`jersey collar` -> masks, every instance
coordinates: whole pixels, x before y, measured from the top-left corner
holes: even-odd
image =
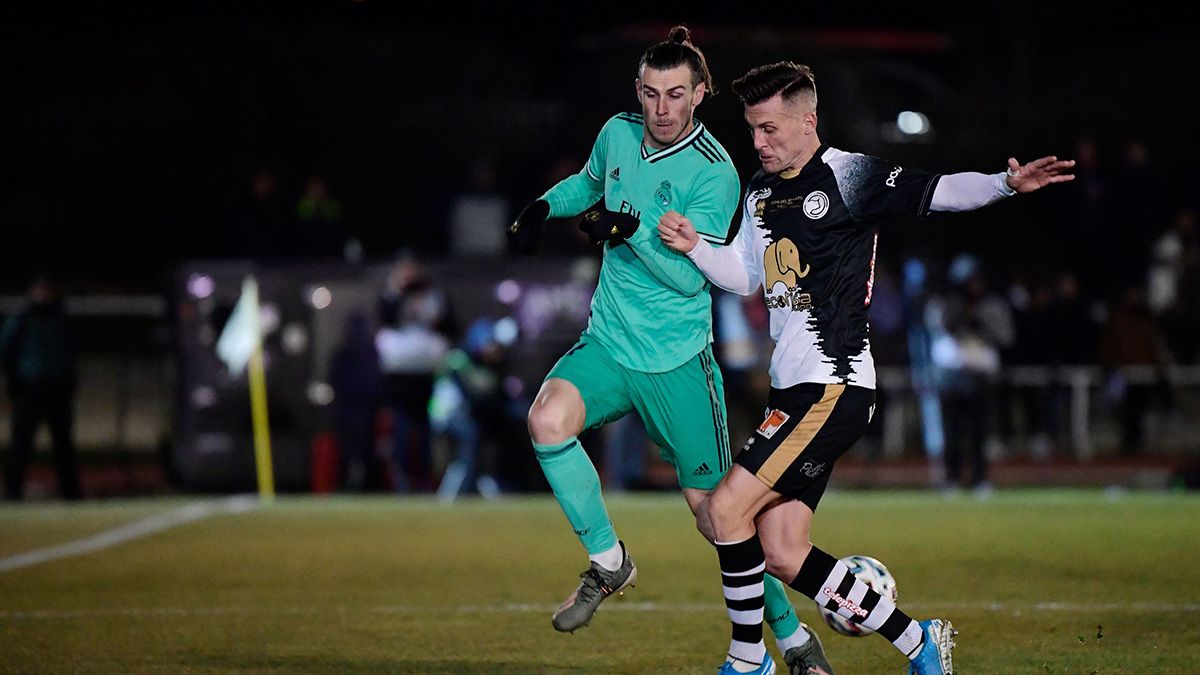
[[[797,177],[803,174],[811,172],[815,170],[820,166],[824,164],[823,157],[825,153],[830,147],[822,142],[816,150],[813,155],[803,167],[799,169],[790,169],[779,172],[778,176],[782,179],[789,180]]]
[[[672,145],[662,149],[654,150],[648,148],[643,138],[641,146],[641,158],[652,163],[657,162],[681,151],[696,141],[704,132],[704,127],[702,123],[694,119],[694,129],[682,139],[678,140]]]

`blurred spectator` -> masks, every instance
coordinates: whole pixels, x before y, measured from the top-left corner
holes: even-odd
[[[349,240],[342,221],[343,211],[341,203],[332,196],[325,179],[319,176],[310,176],[306,181],[304,191],[296,206],[297,229],[289,235],[290,249],[299,257],[327,259],[331,258],[342,259],[346,254],[346,248]]]
[[[1149,253],[1153,242],[1151,238],[1167,215],[1161,210],[1164,203],[1163,182],[1157,175],[1148,147],[1139,139],[1133,138],[1126,142],[1120,159],[1110,181],[1111,193],[1121,200],[1119,206],[1110,212],[1112,218],[1111,239],[1099,252],[1107,255],[1107,259],[1114,264],[1108,273],[1120,275],[1116,281],[1123,285],[1144,283],[1143,272],[1151,262]]]
[[[1169,229],[1156,240],[1152,247],[1152,262],[1147,275],[1147,304],[1152,313],[1161,320],[1169,345],[1182,362],[1195,362],[1196,343],[1200,337],[1197,330],[1196,299],[1187,293],[1186,283],[1195,283],[1187,275],[1190,270],[1194,277],[1195,254],[1198,244],[1195,229],[1196,214],[1191,208],[1183,208],[1176,212]]]
[[[449,348],[450,320],[448,302],[444,293],[433,285],[420,262],[412,254],[404,253],[397,258],[388,277],[386,288],[380,302],[381,327],[376,336],[376,345],[384,378],[383,401],[392,414],[392,430],[393,488],[399,492],[432,487],[428,406],[432,394],[435,374],[442,365]]]
[[[1077,141],[1075,155],[1075,179],[1064,185],[1053,198],[1058,205],[1057,219],[1061,225],[1045,232],[1048,242],[1048,249],[1056,252],[1060,257],[1059,262],[1079,271],[1086,287],[1108,291],[1112,272],[1109,267],[1112,257],[1120,253],[1120,249],[1114,245],[1112,234],[1114,223],[1108,207],[1108,177],[1102,172],[1099,147],[1095,138],[1085,136]]]
[[[922,433],[922,441],[926,456],[932,485],[941,487],[945,482],[944,452],[945,440],[942,409],[936,378],[936,369],[932,361],[932,345],[945,335],[942,302],[932,291],[928,266],[921,256],[912,256],[904,261],[902,291],[906,313],[905,318],[908,352],[912,383],[918,402]]]
[[[888,265],[880,260],[874,270],[870,304],[870,340],[872,353],[877,367],[900,366],[907,365],[909,360],[907,347],[904,299]],[[875,459],[881,457],[884,447],[885,421],[891,412],[888,407],[894,402],[888,387],[877,387],[876,392],[875,412],[864,437],[867,443],[866,456]]]
[[[477,258],[502,256],[507,246],[505,231],[510,219],[510,207],[506,198],[497,191],[495,170],[491,158],[478,158],[471,168],[471,185],[454,199],[449,214],[450,252],[453,257]]]
[[[999,379],[1002,349],[1012,345],[1014,338],[1013,322],[1006,301],[990,291],[978,263],[972,256],[959,255],[950,267],[951,291],[943,301],[942,329],[931,344],[931,357],[945,415],[945,453],[946,483],[952,487],[960,484],[965,454],[972,466],[968,486],[982,496],[991,490],[988,478],[988,458],[985,444],[989,431],[995,431],[995,404]]]
[[[353,491],[361,491],[380,487],[383,483],[380,463],[375,446],[374,424],[382,390],[382,377],[378,357],[367,317],[357,312],[348,317],[342,342],[333,356],[330,367],[330,381],[334,391],[333,410],[334,426],[338,441],[342,486]]]
[[[11,445],[5,466],[5,498],[14,501],[23,499],[25,470],[33,453],[35,433],[44,421],[49,426],[57,475],[59,496],[76,501],[82,497],[73,442],[73,402],[77,377],[76,337],[62,306],[59,290],[51,276],[41,275],[29,288],[28,304],[7,320],[0,330],[0,360],[12,403]]]
[[[286,209],[278,193],[277,179],[272,171],[264,169],[257,172],[251,179],[249,192],[241,195],[232,215],[231,225],[237,229],[229,237],[233,249],[227,252],[238,257],[269,258],[283,256],[287,251],[289,234],[286,229]]]
[[[493,497],[501,493],[496,474],[498,464],[528,453],[524,422],[528,401],[519,400],[507,388],[509,350],[517,338],[517,323],[511,318],[500,319],[480,318],[471,324],[460,347],[450,353],[434,387],[431,421],[434,431],[450,439],[454,445],[454,459],[447,467],[438,490],[439,500],[450,501],[473,490],[485,497]]]
[[[1183,269],[1179,283],[1179,299],[1172,314],[1171,328],[1169,342],[1172,349],[1172,354],[1178,361],[1195,365],[1200,359],[1200,242],[1194,241],[1185,251]]]
[[[1155,384],[1130,378],[1125,368],[1139,366],[1151,368],[1156,372],[1170,360],[1158,325],[1145,303],[1144,293],[1140,287],[1128,287],[1122,294],[1119,303],[1112,308],[1109,317],[1102,330],[1100,341],[1100,365],[1106,369],[1105,393],[1108,400],[1120,407],[1122,431],[1120,449],[1122,454],[1134,454],[1142,450],[1144,438],[1144,420]]]
[[[1010,291],[1010,301],[1013,306],[1017,340],[1013,350],[1012,365],[1051,368],[1057,363],[1059,356],[1057,347],[1063,325],[1056,310],[1054,290],[1048,282],[1042,280],[1033,283],[1022,281],[1015,284]],[[1028,384],[1017,389],[1025,424],[1026,447],[1031,457],[1037,460],[1047,460],[1054,454],[1059,426],[1058,395],[1061,388],[1055,376],[1051,375],[1045,384]]]

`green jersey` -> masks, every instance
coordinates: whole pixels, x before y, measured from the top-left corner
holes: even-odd
[[[599,283],[593,298],[586,334],[602,343],[622,366],[642,372],[665,372],[688,362],[712,341],[711,299],[707,279],[686,256],[672,250],[661,242],[657,229],[660,216],[674,209],[689,219],[701,237],[713,245],[726,245],[731,221],[739,203],[739,178],[725,150],[697,120],[692,131],[668,148],[654,150],[643,144],[643,115],[623,112],[610,119],[599,133],[585,169],[553,186],[542,198],[549,203],[551,217],[569,217],[583,212],[603,195],[608,209],[638,216],[641,226],[625,243],[605,246]]]

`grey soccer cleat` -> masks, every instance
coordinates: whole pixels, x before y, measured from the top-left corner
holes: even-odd
[[[788,668],[789,675],[809,675],[813,673],[823,673],[827,675],[834,675],[835,671],[825,655],[822,644],[818,636],[807,624],[801,623],[801,629],[809,634],[811,640],[802,646],[789,649],[784,653],[784,660]],[[820,668],[814,671],[813,668]]]
[[[580,574],[582,581],[576,589],[553,614],[552,623],[555,629],[561,632],[572,632],[588,624],[603,600],[614,593],[619,593],[627,587],[635,585],[637,574],[637,570],[622,541],[620,543],[623,554],[622,565],[615,571],[608,571],[593,561],[585,571]]]

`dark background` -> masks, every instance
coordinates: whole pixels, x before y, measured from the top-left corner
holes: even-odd
[[[0,267],[0,292],[17,293],[34,270],[50,265],[64,275],[73,291],[157,292],[178,260],[236,255],[237,224],[231,217],[256,171],[273,170],[283,194],[296,195],[309,175],[322,175],[345,208],[344,225],[363,242],[368,259],[385,259],[407,245],[436,257],[447,250],[442,233],[447,201],[463,187],[475,159],[490,157],[515,210],[550,186],[557,161],[580,167],[598,130],[611,113],[637,108],[632,86],[638,55],[677,22],[687,23],[709,59],[719,90],[754,64],[788,58],[812,64],[818,79],[821,139],[843,149],[879,154],[903,164],[938,171],[999,171],[1010,154],[1024,160],[1051,153],[1070,157],[1080,137],[1096,138],[1104,165],[1116,167],[1129,140],[1145,143],[1153,166],[1148,179],[1111,193],[1106,223],[1062,223],[1075,217],[1052,195],[1036,195],[973,215],[969,235],[956,220],[935,217],[919,229],[897,228],[880,254],[922,247],[936,253],[969,246],[1000,262],[1015,258],[1051,266],[1065,245],[1097,246],[1135,257],[1165,225],[1166,212],[1195,198],[1195,113],[1199,111],[1195,24],[1142,5],[1073,4],[1046,9],[992,2],[954,8],[916,4],[752,5],[590,3],[547,8],[459,3],[431,8],[364,2],[149,8],[56,8],[0,23],[0,145],[3,149],[0,214],[5,264]],[[744,178],[756,168],[735,97],[727,93],[705,101],[697,114],[731,152]],[[936,131],[928,143],[890,144],[878,130],[904,108],[926,112]],[[1123,228],[1122,210],[1152,211]]]

